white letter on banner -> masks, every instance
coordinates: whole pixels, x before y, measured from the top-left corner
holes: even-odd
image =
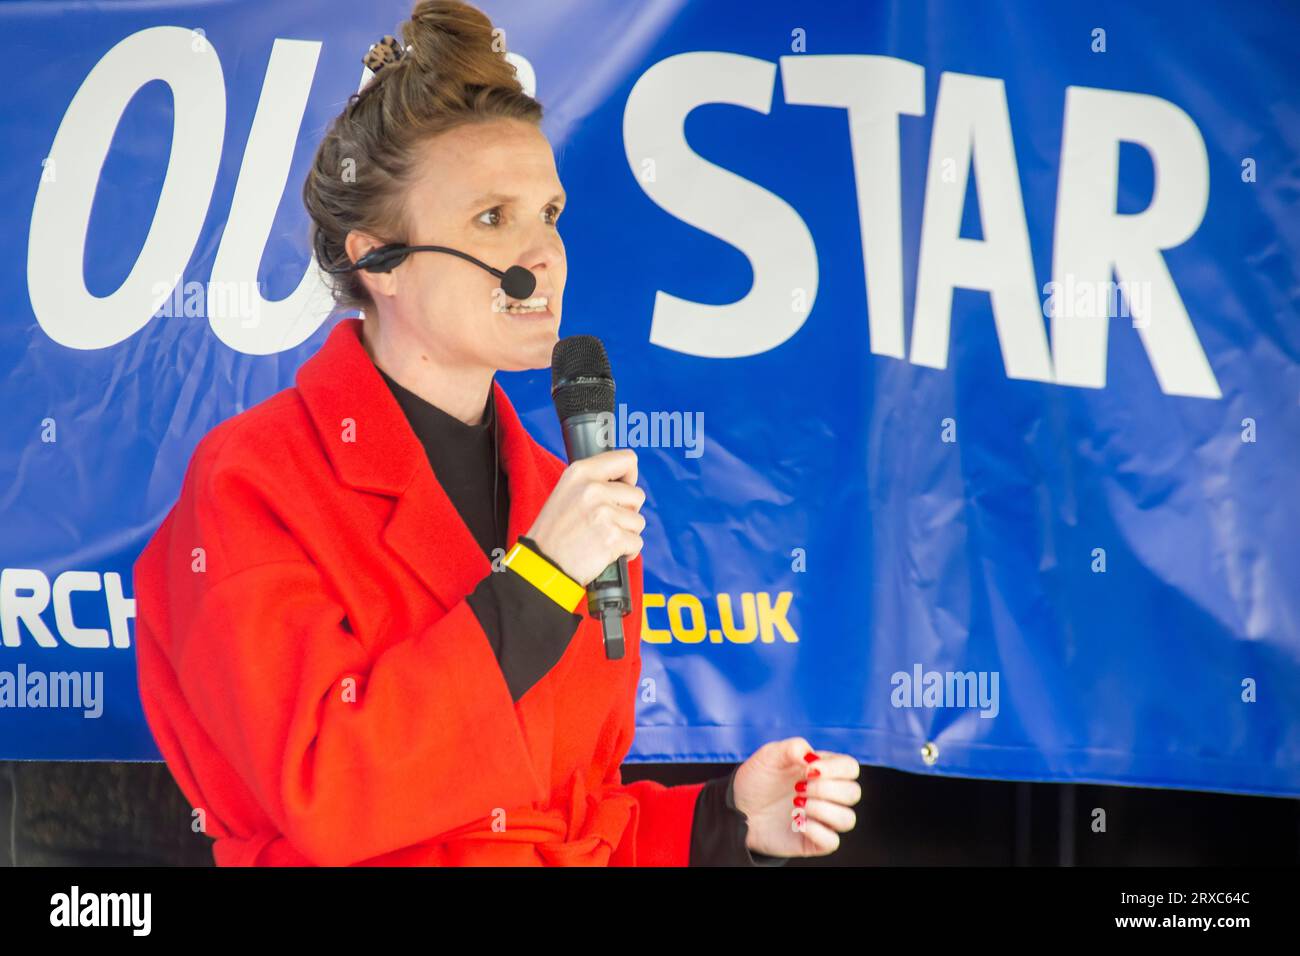
[[[246,291],[234,301],[255,303],[253,322],[240,310],[213,309],[214,296],[209,296],[208,319],[216,336],[229,347],[245,354],[264,355],[291,349],[309,338],[331,314],[335,304],[312,251],[299,285],[285,298],[271,303],[264,299],[257,281],[259,268],[276,214],[281,203],[316,66],[321,44],[317,41],[275,39],[225,228],[212,268],[210,288]]]
[[[1051,358],[1036,284],[1003,80],[946,72],[941,77],[934,117],[923,218],[910,362],[936,368],[947,368],[953,289],[958,287],[990,291],[993,315],[1008,378],[1052,382]],[[983,232],[982,241],[959,237],[968,175],[975,171]],[[946,159],[954,161],[955,181],[945,183],[939,171]]]
[[[1204,142],[1190,116],[1170,102],[1148,95],[1071,86],[1067,88],[1054,245],[1053,280],[1060,284],[1070,277],[1076,287],[1104,289],[1115,272],[1126,286],[1151,289],[1149,295],[1134,296],[1130,302],[1137,330],[1163,393],[1220,399],[1220,388],[1161,253],[1186,241],[1198,229],[1207,207],[1209,187],[1208,160]],[[1073,309],[1059,310],[1052,318],[1052,344],[1060,384],[1099,388],[1105,386],[1106,373],[1109,297],[1095,294]],[[1136,143],[1149,152],[1155,173],[1152,200],[1146,209],[1134,215],[1117,213],[1120,142]]]
[[[812,308],[818,285],[817,252],[810,232],[800,215],[779,196],[697,155],[683,135],[686,117],[697,106],[715,103],[738,105],[766,114],[770,109],[777,65],[760,59],[728,53],[696,52],[673,55],[653,65],[639,78],[628,95],[623,121],[625,149],[630,168],[648,197],[671,215],[740,249],[750,259],[754,283],[744,298],[726,305],[702,304],[657,291],[649,342],[682,353],[715,358],[733,358],[759,354],[781,345],[800,329]],[[638,175],[645,159],[653,159],[657,173],[651,183]],[[798,289],[805,307],[796,310],[791,303]]]
[[[809,55],[780,57],[785,102],[789,104],[843,108],[847,110],[863,253],[871,353],[901,358],[905,357],[904,332],[899,115],[921,116],[925,113],[924,68],[894,57],[867,55]]]
[[[226,107],[223,75],[215,49],[207,42],[195,50],[193,32],[179,27],[157,27],[139,31],[116,44],[93,68],[73,98],[58,129],[49,155],[58,170],[57,178],[40,183],[32,213],[27,268],[29,294],[36,320],[53,340],[70,348],[98,349],[123,341],[147,324],[159,298],[154,285],[174,282],[189,260],[206,215],[222,151]],[[100,174],[116,129],[128,103],[146,83],[161,79],[171,87],[174,105],[174,126],[168,167],[148,236],[128,277],[116,291],[102,298],[91,295],[85,284],[83,262],[90,217]]]
[[[536,97],[536,75],[534,67],[528,59],[517,53],[507,52],[504,58],[515,67],[517,77],[524,92],[529,96]]]
[[[21,643],[20,622],[25,624],[39,646],[50,648],[58,646],[58,642],[40,616],[41,612],[48,606],[50,597],[50,585],[44,573],[36,569],[14,568],[4,568],[0,573],[0,633],[5,647],[19,647]],[[20,596],[19,591],[31,591]]]
[[[111,644],[108,629],[78,627],[73,618],[71,595],[75,591],[97,591],[101,589],[100,574],[90,571],[67,570],[58,575],[53,584],[53,599],[56,622],[60,635],[68,645],[79,648],[107,648]]]

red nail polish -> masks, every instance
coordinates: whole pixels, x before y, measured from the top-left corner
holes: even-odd
[[[816,769],[811,769],[808,773],[809,779],[821,776],[820,770]]]
[[[806,805],[807,799],[805,796],[796,796],[793,801],[794,805],[797,807],[803,807]]]
[[[802,793],[807,790],[807,781],[798,781],[795,785],[796,792]]]
[[[809,751],[804,757],[805,762],[810,763],[814,762],[819,759],[818,755],[814,751]]]

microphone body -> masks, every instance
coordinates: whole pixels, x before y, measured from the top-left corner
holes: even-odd
[[[627,558],[625,554],[608,566],[586,586],[588,615],[602,621],[607,659],[616,660],[624,656],[625,645],[622,618],[631,611],[631,603]],[[571,416],[561,422],[566,453],[570,462],[590,457],[613,448],[612,429],[601,419],[608,414],[588,412]]]
[[[558,341],[552,353],[552,394],[562,428],[565,450],[570,462],[594,456],[614,447],[613,429],[609,427],[614,412],[615,384],[603,343],[594,335],[575,335]],[[627,556],[623,555],[608,566],[586,586],[589,616],[601,620],[607,659],[616,660],[624,657],[625,643],[622,619],[632,610]]]

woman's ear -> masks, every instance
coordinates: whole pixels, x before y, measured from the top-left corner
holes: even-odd
[[[372,297],[393,296],[397,290],[392,272],[369,272],[363,268],[355,272]],[[345,249],[350,260],[355,263],[364,256],[385,244],[376,237],[368,233],[354,230],[349,232],[345,240]]]

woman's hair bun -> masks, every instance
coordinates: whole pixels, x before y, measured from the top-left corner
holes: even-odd
[[[480,9],[458,0],[422,0],[414,7],[410,18],[400,26],[405,48],[405,69],[419,75],[408,79],[436,88],[441,98],[456,99],[455,91],[460,88],[469,100],[476,88],[501,87],[522,91],[514,67],[506,58],[504,31],[494,28],[490,19]]]

